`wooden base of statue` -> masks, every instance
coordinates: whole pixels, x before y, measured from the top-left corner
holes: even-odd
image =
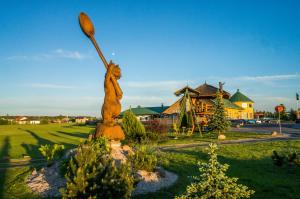
[[[112,126],[104,124],[105,123],[98,123],[96,129],[95,133],[93,137],[96,138],[101,137],[105,137],[109,140],[111,140],[120,141],[125,139],[125,135],[122,129],[119,125],[116,124]]]

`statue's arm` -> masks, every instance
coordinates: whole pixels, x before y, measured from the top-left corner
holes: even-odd
[[[112,68],[109,64],[109,66],[106,73],[105,78],[105,84],[108,85],[109,81],[111,81],[112,76],[113,78],[112,72],[113,66]]]
[[[119,84],[114,76],[112,74],[111,79],[111,80],[115,89],[116,95],[118,100],[122,99],[123,93],[119,85]]]

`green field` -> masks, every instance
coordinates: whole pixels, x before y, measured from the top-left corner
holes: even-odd
[[[248,186],[256,192],[252,198],[261,199],[269,198],[276,199],[295,199],[300,198],[300,167],[292,166],[285,166],[281,168],[273,165],[271,158],[272,151],[274,150],[291,149],[300,150],[300,141],[278,141],[273,142],[226,145],[221,145],[221,146],[218,152],[219,156],[219,161],[222,163],[228,163],[230,166],[228,175],[239,178],[239,182]],[[171,198],[182,193],[187,185],[191,183],[189,176],[199,175],[197,164],[198,161],[207,161],[207,152],[204,147],[193,147],[185,149],[174,149],[163,153],[163,167],[178,174],[179,178],[174,186],[155,193],[136,197],[142,199],[150,199],[154,198],[159,199]]]
[[[300,167],[287,166],[280,168],[274,166],[270,157],[273,150],[292,149],[300,150],[300,141],[276,141],[272,142],[224,145],[220,145],[219,156],[221,162],[230,164],[229,175],[240,178],[239,182],[244,184],[255,190],[256,192],[253,198],[291,198],[300,198]],[[63,144],[68,148],[76,147],[80,139],[85,139],[94,128],[93,127],[68,125],[50,124],[48,125],[22,125],[0,126],[0,159],[5,162],[3,157],[20,158],[25,154],[29,155],[34,158],[42,157],[37,148],[43,144],[48,144],[59,143]],[[198,175],[198,170],[196,163],[201,160],[206,162],[207,158],[205,147],[192,147],[183,149],[174,149],[160,152],[163,167],[179,175],[179,180],[172,186],[166,189],[161,190],[156,193],[139,196],[135,198],[171,198],[183,192],[185,188],[190,182],[189,176]],[[8,168],[0,167],[0,198],[39,198],[34,194],[29,191],[24,182],[26,178],[32,170],[34,166],[24,166],[26,167]],[[189,143],[200,143],[212,141],[216,141],[216,136],[209,134],[202,136],[196,134],[190,137],[182,136],[177,139],[173,139],[173,135],[169,135],[167,139],[162,140],[158,143],[160,146]],[[232,140],[250,138],[265,138],[269,136],[255,133],[237,133],[229,132],[227,135],[227,140]]]
[[[50,124],[46,125],[0,125],[0,160],[6,157],[13,158],[22,158],[24,154],[32,157],[33,158],[37,158],[41,156],[38,150],[40,145],[57,143],[64,144],[66,148],[74,148],[78,144],[80,139],[85,139],[93,128],[85,126],[78,126],[67,124],[64,125],[60,124]]]

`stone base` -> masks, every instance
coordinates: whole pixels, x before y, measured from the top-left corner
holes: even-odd
[[[119,125],[109,126],[103,123],[98,123],[96,129],[96,131],[93,137],[96,138],[101,137],[105,137],[109,140],[113,140],[120,141],[125,139],[125,135],[122,129]]]
[[[218,140],[225,140],[226,138],[227,137],[223,134],[221,134],[218,136]]]
[[[273,131],[271,134],[271,136],[278,136],[278,135],[277,131]]]
[[[111,155],[114,160],[115,160],[116,165],[119,165],[121,163],[126,163],[129,155],[134,154],[132,148],[127,145],[123,146],[122,147],[119,141],[118,143],[114,141],[110,142],[111,151]]]

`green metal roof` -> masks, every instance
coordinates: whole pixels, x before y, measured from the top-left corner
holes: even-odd
[[[240,107],[233,103],[227,99],[223,99],[224,106],[225,108],[229,108],[234,109],[242,110],[244,109]],[[215,104],[215,100],[217,99],[211,100],[214,102]]]
[[[140,115],[158,115],[159,113],[148,108],[139,106],[135,108],[130,108],[131,111],[137,116]],[[123,116],[126,111],[129,110],[129,109],[126,110],[120,113],[120,116]]]
[[[168,106],[161,106],[157,107],[144,107],[151,110],[160,114],[161,113],[167,109],[168,108],[170,107]]]
[[[253,102],[252,100],[240,92],[239,89],[238,89],[236,93],[229,99],[231,102]]]

